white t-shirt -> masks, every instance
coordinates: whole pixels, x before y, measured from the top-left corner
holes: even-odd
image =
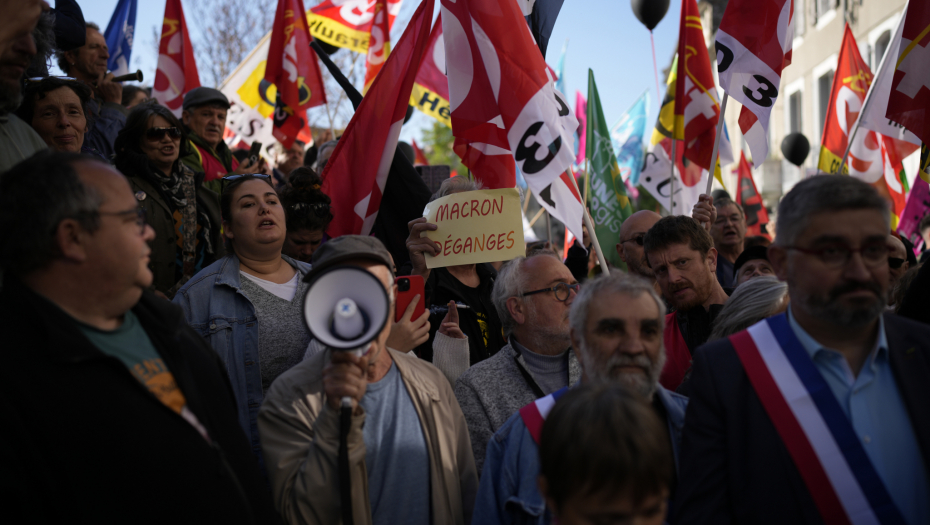
[[[241,275],[246,277],[268,292],[284,300],[289,301],[293,300],[298,288],[299,279],[301,275],[299,271],[295,271],[294,276],[286,283],[281,284],[261,279],[257,277],[240,270]]]

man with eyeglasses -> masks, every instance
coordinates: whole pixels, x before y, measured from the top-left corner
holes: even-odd
[[[97,158],[69,153],[39,153],[0,176],[0,266],[6,277],[0,296],[0,324],[6,365],[0,371],[0,420],[4,421],[3,450],[7,451],[0,474],[5,519],[10,522],[123,522],[139,513],[140,496],[159,503],[145,508],[143,521],[174,522],[181,516],[208,516],[220,523],[277,523],[272,502],[236,416],[236,403],[224,370],[212,348],[187,325],[179,308],[147,291],[154,277],[147,265],[155,230],[149,227],[125,176]]]
[[[494,356],[474,365],[458,378],[455,384],[455,394],[464,413],[478,470],[482,468],[488,441],[507,419],[521,407],[537,399],[576,382],[580,376],[578,360],[571,348],[569,320],[569,310],[579,286],[571,272],[551,250],[542,250],[527,258],[520,257],[506,263],[499,271],[491,296],[508,342]]]
[[[639,396],[653,408],[667,432],[667,440],[661,436],[676,464],[687,399],[662,387],[658,381],[665,359],[663,332],[665,305],[652,286],[643,280],[617,271],[586,282],[571,303],[569,338],[579,361],[580,383],[601,382],[620,383],[629,388],[632,395]],[[495,433],[488,444],[476,501],[473,523],[485,525],[530,523],[544,525],[553,521],[538,487],[540,464],[538,447],[543,423],[555,401],[569,389],[562,388],[520,408]],[[673,497],[676,482],[673,477],[669,497]],[[608,454],[616,451],[603,450],[590,452]],[[617,517],[616,522],[628,522]]]
[[[637,275],[655,284],[655,275],[645,258],[643,246],[643,238],[648,230],[661,219],[661,215],[649,210],[642,210],[633,214],[622,223],[619,234],[619,241],[616,246],[618,257],[626,264],[630,274]]]
[[[930,523],[930,380],[930,327],[885,312],[889,282],[888,244],[889,218],[888,203],[868,184],[848,175],[821,175],[800,182],[779,202],[778,234],[768,253],[777,277],[787,282],[791,301],[787,312],[764,320],[744,331],[706,345],[696,352],[690,384],[691,395],[682,440],[681,480],[676,501],[676,524],[735,523]]]

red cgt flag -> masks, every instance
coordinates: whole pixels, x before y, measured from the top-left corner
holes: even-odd
[[[764,236],[772,240],[766,226],[769,222],[768,215],[751,173],[751,168],[742,152],[736,172],[738,178],[737,182],[736,201],[743,208],[747,226],[746,236]]]
[[[322,175],[323,180],[322,191],[333,198],[334,218],[327,231],[333,237],[350,234],[369,235],[377,217],[383,192],[407,109],[415,77],[428,47],[434,0],[424,0],[418,7],[394,50],[358,107],[328,162]]]
[[[390,27],[387,6],[387,0],[376,0],[374,16],[371,26],[368,50],[366,60],[366,72],[363,89],[363,95],[367,92],[374,79],[381,70],[390,53]]]
[[[159,55],[155,80],[153,88],[153,97],[162,105],[170,109],[176,116],[181,117],[183,97],[190,90],[200,86],[200,82],[191,42],[186,26],[181,0],[167,0],[159,48]]]
[[[311,9],[308,15],[310,30],[313,37],[332,46],[347,48],[355,52],[364,54],[368,51],[371,27],[375,12],[375,0],[324,0]],[[393,22],[401,7],[402,0],[387,0],[388,26],[392,26]]]
[[[926,144],[930,144],[930,2],[909,2],[904,23],[894,76],[886,114],[887,118],[902,125],[916,135]]]
[[[302,0],[279,0],[275,17],[266,66],[264,79],[277,87],[277,94],[273,116],[274,124],[273,135],[286,148],[290,148],[299,133],[305,127],[307,109],[326,103],[325,91],[315,54],[309,46],[310,40],[304,6]]]
[[[676,139],[684,141],[685,149],[684,156],[706,170],[710,170],[712,152],[720,110],[714,80],[704,39],[700,16],[695,0],[682,0],[678,53],[677,77],[675,89],[675,108],[674,135]]]
[[[430,116],[446,126],[451,128],[448,80],[446,76],[445,57],[442,32],[441,13],[435,22],[430,37],[430,42],[426,57],[421,65],[417,75],[411,96],[410,104],[425,114]]]

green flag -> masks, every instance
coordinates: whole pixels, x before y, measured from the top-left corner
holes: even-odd
[[[587,139],[586,156],[589,162],[590,191],[589,205],[597,239],[608,262],[616,267],[625,268],[616,251],[616,245],[619,241],[620,226],[633,212],[612,146],[607,123],[604,116],[594,78],[593,71],[589,69],[587,109]]]

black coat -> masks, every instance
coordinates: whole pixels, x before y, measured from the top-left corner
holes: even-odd
[[[680,479],[676,494],[675,525],[694,524],[819,524],[823,522],[799,472],[751,384],[729,340],[723,339],[701,346],[695,354],[690,385],[691,393],[682,436]],[[914,429],[926,469],[930,472],[930,327],[890,314],[884,314],[891,367]]]
[[[0,521],[8,523],[278,523],[271,499],[238,421],[234,397],[223,367],[215,353],[185,324],[180,309],[146,291],[133,310],[186,398],[187,404],[213,440],[209,443],[186,420],[154,397],[117,358],[101,353],[83,334],[70,316],[8,275],[0,296],[0,325],[3,336],[4,367],[0,367],[0,465]]]

